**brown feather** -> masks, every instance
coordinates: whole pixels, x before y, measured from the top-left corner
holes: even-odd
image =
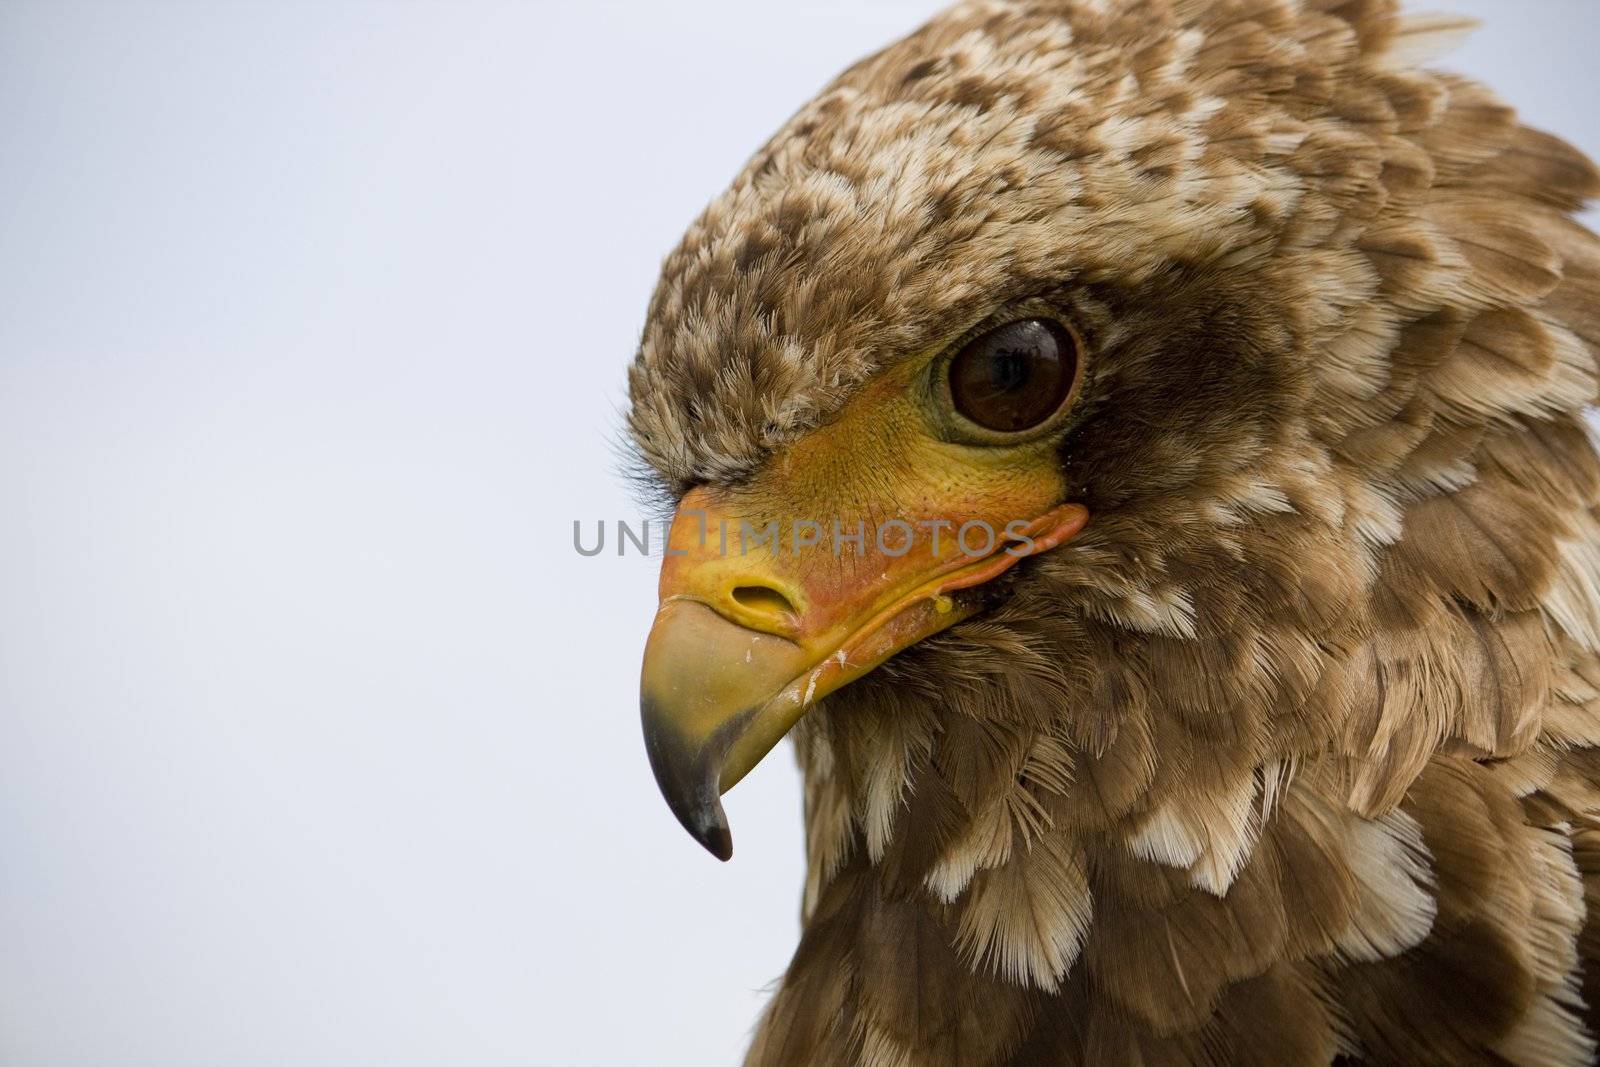
[[[1024,296],[1050,300],[1090,339],[1083,393],[1059,442],[1060,474],[1094,518],[1077,540],[1008,574],[990,610],[902,653],[812,709],[794,734],[805,779],[808,875],[802,941],[754,1039],[749,1064],[1062,1064],[1591,1063],[1600,1003],[1600,464],[1582,415],[1600,391],[1600,240],[1569,216],[1600,192],[1595,165],[1469,80],[1421,68],[1467,28],[1453,17],[1401,19],[1396,0],[1066,0],[961,4],[844,73],[771,139],[668,256],[630,379],[632,437],[668,490],[742,484],[834,416],[868,382]]]

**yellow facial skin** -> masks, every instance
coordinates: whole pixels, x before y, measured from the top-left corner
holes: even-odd
[[[938,429],[938,400],[925,386],[927,361],[903,366],[874,381],[830,423],[795,443],[746,485],[730,490],[695,489],[684,497],[672,526],[660,579],[660,605],[645,649],[640,702],[647,750],[662,793],[686,829],[719,859],[731,857],[731,837],[719,797],[740,780],[818,699],[869,672],[903,649],[968,617],[983,605],[969,593],[1027,556],[1061,545],[1087,523],[1087,509],[1067,502],[1052,432],[1015,443],[975,445],[947,439]]]

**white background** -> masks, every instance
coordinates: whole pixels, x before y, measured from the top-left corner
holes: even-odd
[[[796,939],[801,860],[797,779],[785,748],[730,797],[737,859],[720,866],[678,829],[655,793],[636,726],[636,664],[654,600],[654,560],[577,557],[570,523],[641,515],[614,471],[621,386],[661,255],[767,134],[842,66],[915,26],[935,5],[781,0],[604,4],[68,3],[0,4],[0,1063],[8,1067],[731,1064]],[[1592,0],[1451,1],[1489,24],[1449,65],[1485,76],[1532,119],[1600,153],[1595,64],[1600,6]]]

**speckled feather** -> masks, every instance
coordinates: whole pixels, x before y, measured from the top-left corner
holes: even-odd
[[[631,379],[630,429],[641,453],[670,489],[737,482],[827,419],[879,371],[941,343],[1009,300],[1042,292],[1072,308],[1090,340],[1087,383],[1060,456],[1073,489],[1095,518],[1077,542],[1016,569],[995,609],[914,647],[822,703],[797,726],[809,855],[802,942],[755,1036],[750,1064],[1589,1063],[1600,1009],[1600,467],[1580,412],[1595,399],[1600,327],[1600,242],[1570,217],[1600,186],[1594,166],[1465,79],[1422,70],[1467,27],[1447,17],[1402,20],[1391,0],[1082,0],[1076,3],[964,3],[841,75],[764,146],[667,259]]]

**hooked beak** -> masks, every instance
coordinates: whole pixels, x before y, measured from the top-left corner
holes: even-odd
[[[1079,504],[1062,504],[1025,523],[1013,523],[980,554],[954,540],[955,523],[949,524],[943,540],[914,537],[905,551],[893,555],[870,531],[847,558],[837,542],[800,545],[800,535],[751,551],[741,534],[752,527],[720,508],[709,491],[698,489],[686,496],[674,519],[661,576],[660,605],[646,645],[641,681],[641,713],[648,758],[667,804],[690,834],[720,860],[732,857],[732,838],[719,797],[744,777],[817,700],[873,670],[900,651],[976,613],[984,604],[977,590],[1025,558],[1065,543],[1085,526],[1089,512]]]

